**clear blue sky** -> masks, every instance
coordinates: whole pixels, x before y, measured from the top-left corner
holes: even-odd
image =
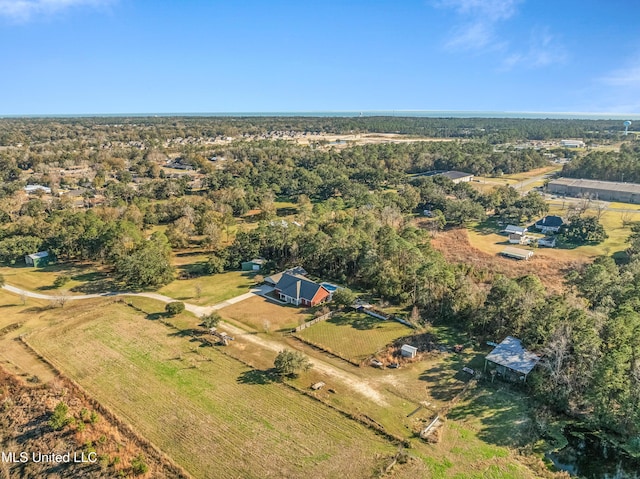
[[[640,2],[633,0],[327,0],[320,2],[301,0],[154,1],[144,0],[0,0],[0,114],[67,114],[163,112],[222,112],[372,110],[440,110],[640,113]]]

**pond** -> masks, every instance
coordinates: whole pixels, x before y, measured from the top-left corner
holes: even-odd
[[[567,426],[563,432],[568,442],[567,446],[556,452],[546,454],[547,458],[551,461],[557,469],[565,471],[574,476],[586,479],[640,479],[640,461],[615,448],[607,441],[588,432],[581,431]]]

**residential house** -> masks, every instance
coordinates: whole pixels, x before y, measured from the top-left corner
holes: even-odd
[[[528,236],[524,235],[520,235],[515,233],[511,233],[510,235],[509,233],[509,243],[514,244],[524,244],[522,245],[530,244],[531,240]]]
[[[291,268],[279,273],[274,274],[265,278],[264,281],[267,284],[275,287],[282,277],[282,275],[286,273],[290,273],[295,275],[306,276],[308,275],[307,271],[301,266],[297,266],[292,268]]]
[[[513,225],[508,225],[503,231],[503,232],[509,234],[507,235],[515,234],[523,237],[528,230],[526,227],[521,227]]]
[[[330,299],[330,295],[329,291],[319,284],[314,282],[303,276],[288,272],[284,272],[275,286],[275,292],[278,297],[285,302],[299,306],[312,307]]]
[[[556,245],[556,237],[550,236],[539,239],[537,242],[538,246],[554,248]]]
[[[558,233],[561,228],[564,224],[564,220],[559,216],[550,215],[538,220],[535,224],[535,228],[539,230],[545,234],[554,233]]]

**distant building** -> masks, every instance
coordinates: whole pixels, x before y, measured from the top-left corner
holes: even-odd
[[[512,244],[529,244],[531,241],[529,237],[523,234],[522,235],[520,234],[513,233],[509,234],[509,243]]]
[[[500,254],[506,257],[521,260],[526,260],[530,259],[533,255],[532,251],[522,249],[513,247],[506,247]]]
[[[557,233],[564,224],[564,220],[559,216],[550,215],[538,220],[535,224],[535,228],[539,230],[544,234],[553,233]]]
[[[527,376],[533,369],[539,361],[540,357],[534,353],[527,351],[522,345],[520,340],[508,335],[502,342],[495,347],[491,353],[486,356],[485,361],[485,372],[488,366],[495,370],[497,374],[505,378],[505,379],[526,381]]]
[[[421,176],[442,176],[446,177],[450,179],[455,183],[468,182],[472,181],[474,175],[470,173],[455,171],[434,170],[415,174],[416,177]]]
[[[243,262],[242,261],[241,266],[242,271],[259,271],[264,265],[266,261],[264,259],[260,258],[255,258],[257,259],[253,259],[250,261]]]
[[[528,229],[526,227],[522,227],[513,225],[509,225],[502,231],[510,235],[515,235],[524,236]]]
[[[580,148],[585,147],[585,143],[583,141],[579,140],[560,140],[560,145],[567,148]]]
[[[474,175],[469,173],[462,172],[456,171],[447,171],[441,174],[441,176],[444,176],[450,179],[455,183],[468,182],[472,181]]]
[[[640,184],[605,181],[567,178],[559,178],[548,183],[548,192],[555,194],[576,197],[588,197],[601,200],[640,204]]]
[[[538,247],[539,246],[554,248],[556,245],[556,237],[552,236],[548,236],[550,237],[545,237],[537,240]]]
[[[51,188],[41,185],[35,184],[31,184],[24,187],[24,191],[29,194],[31,194],[35,193],[39,191],[42,191],[47,194],[51,194]]]
[[[25,263],[29,266],[38,267],[42,267],[46,266],[54,259],[52,254],[51,256],[48,251],[43,251],[28,255],[25,255]]]

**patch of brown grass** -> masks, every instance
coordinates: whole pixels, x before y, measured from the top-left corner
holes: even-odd
[[[91,451],[96,453],[97,462],[44,463],[9,463],[5,471],[12,477],[47,477],[90,478],[133,477],[132,460],[141,455],[148,468],[148,473],[136,477],[162,477],[173,478],[188,477],[138,440],[130,436],[128,429],[100,410],[96,411],[96,404],[91,400],[71,382],[59,376],[48,384],[27,384],[0,367],[0,439],[0,449],[6,452],[35,452],[64,454],[70,451],[72,460],[76,452],[79,459],[84,451],[86,459]],[[68,406],[69,424],[56,431],[49,426],[48,422],[55,407],[62,401]]]
[[[470,245],[467,229],[453,229],[438,233],[432,240],[432,245],[443,254],[448,261],[471,266],[477,270],[484,270],[491,275],[500,274],[513,278],[529,274],[537,275],[550,292],[561,293],[564,289],[564,278],[567,273],[578,268],[583,264],[584,260],[575,259],[571,260],[563,260],[543,255],[534,254],[533,258],[527,261],[520,261],[489,254],[481,251]]]

